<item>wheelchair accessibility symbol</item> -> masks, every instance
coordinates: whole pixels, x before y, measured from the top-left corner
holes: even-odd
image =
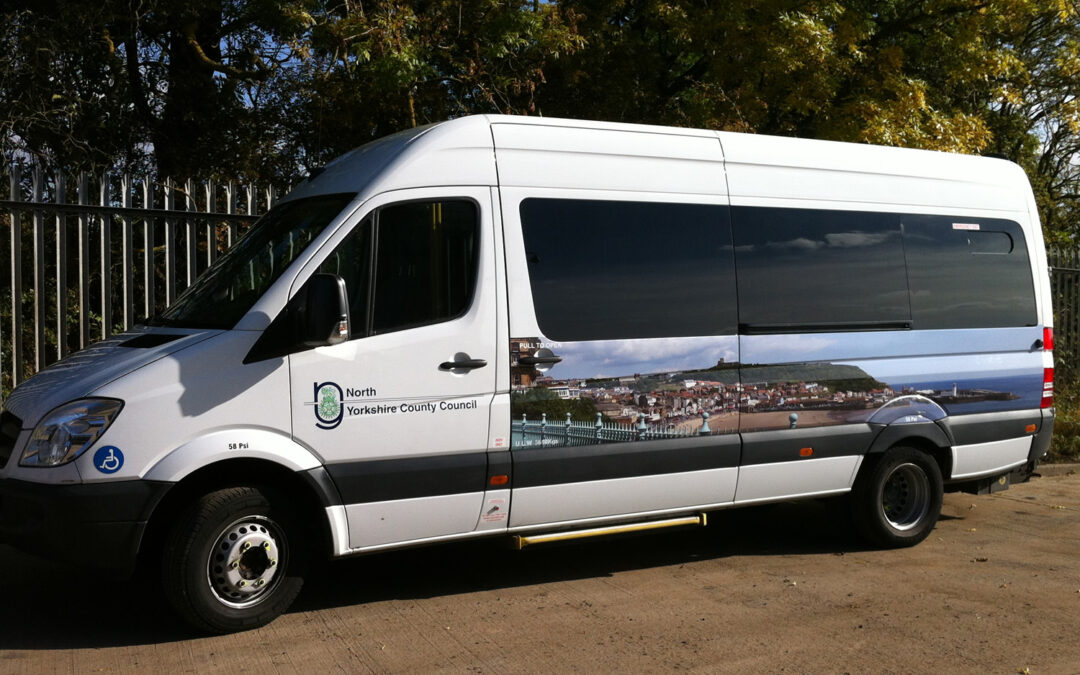
[[[123,466],[124,460],[123,454],[116,446],[103,446],[97,450],[94,456],[94,465],[100,473],[111,474],[117,472]]]

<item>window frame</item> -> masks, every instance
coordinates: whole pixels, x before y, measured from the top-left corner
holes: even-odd
[[[512,201],[517,223],[524,272],[521,276],[523,289],[528,289],[529,305],[538,332],[548,339],[557,342],[589,342],[624,339],[680,339],[690,337],[736,335],[738,327],[738,310],[735,298],[736,288],[735,262],[731,232],[731,210],[729,204],[708,199],[702,201],[663,198],[667,195],[651,195],[644,199],[639,195],[628,195],[620,193],[606,193],[599,195],[533,190],[523,191],[520,197]],[[615,204],[629,208],[636,206],[658,208],[670,207],[716,210],[716,218],[708,221],[718,233],[718,240],[725,253],[716,257],[718,268],[715,272],[717,277],[725,276],[730,284],[731,304],[717,309],[718,323],[723,324],[721,330],[709,332],[669,331],[649,335],[629,334],[598,336],[586,331],[567,332],[561,330],[567,324],[561,318],[552,326],[552,316],[545,316],[541,309],[549,303],[537,302],[537,283],[543,283],[545,279],[535,279],[529,260],[529,230],[538,226],[527,224],[526,214],[530,202],[586,203],[594,207],[605,204]],[[696,296],[692,303],[694,314],[700,310]],[[683,195],[672,195],[666,197],[683,197]],[[652,311],[654,307],[647,307],[645,311]]]
[[[1037,280],[1032,270],[1033,256],[1030,239],[1023,225],[1015,219],[984,215],[961,215],[886,209],[882,210],[819,208],[804,206],[762,205],[732,204],[731,219],[739,287],[748,282],[739,271],[745,269],[745,263],[740,258],[739,247],[744,244],[738,237],[739,229],[748,219],[739,217],[739,211],[775,210],[811,212],[819,216],[834,214],[855,214],[895,219],[900,237],[901,262],[904,274],[904,289],[907,295],[908,317],[875,321],[816,321],[776,323],[748,322],[743,311],[748,305],[741,293],[739,299],[739,335],[754,335],[855,332],[916,330],[920,331],[939,330],[1022,328],[1038,325]],[[1006,233],[1011,239],[1011,250],[1005,253],[969,251],[968,255],[978,258],[996,256],[1015,256],[1017,247],[1023,250],[1023,262],[1016,268],[1025,270],[1028,287],[1032,292],[1025,310],[1028,316],[1024,324],[1002,321],[966,321],[961,325],[928,325],[927,315],[916,300],[917,289],[912,280],[918,262],[913,263],[912,233],[908,228],[916,219],[943,223],[965,221],[981,224],[979,233]],[[992,292],[970,296],[975,300],[995,297]],[[785,271],[796,274],[806,269],[790,265]]]
[[[364,214],[330,250],[315,268],[315,272],[357,233],[359,227],[371,227],[370,246],[367,259],[365,311],[362,320],[350,313],[350,333],[348,341],[390,334],[402,331],[445,323],[463,318],[469,313],[475,304],[479,286],[483,233],[483,214],[480,202],[471,196],[440,196],[436,197],[420,197],[384,203],[376,206]],[[474,212],[473,226],[474,244],[472,255],[468,294],[459,312],[448,317],[397,326],[390,330],[373,332],[375,299],[377,295],[376,278],[379,259],[379,236],[382,213],[387,209],[410,204],[430,204],[447,202],[464,202],[472,205]],[[350,296],[350,306],[354,303]]]

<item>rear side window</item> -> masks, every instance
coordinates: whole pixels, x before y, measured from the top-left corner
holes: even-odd
[[[736,327],[735,281],[727,207],[713,205],[530,198],[521,202],[520,211],[527,263],[537,321],[543,334],[551,340],[571,341],[734,334]]]
[[[902,221],[910,284],[913,327],[917,329],[982,328],[1037,325],[1033,280],[1023,231],[1016,222],[996,219],[967,219],[956,217],[903,215]]]
[[[778,208],[734,207],[732,211],[740,316],[744,332],[859,330],[907,328],[911,321],[899,217],[894,214]]]

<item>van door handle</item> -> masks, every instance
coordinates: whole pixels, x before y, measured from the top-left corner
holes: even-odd
[[[487,361],[484,359],[463,359],[461,360],[449,361],[441,363],[439,368],[444,371],[460,369],[464,369],[468,370],[481,368],[487,365]]]
[[[549,356],[523,356],[518,358],[518,363],[522,365],[551,365],[556,364],[562,361],[561,357],[554,355]]]

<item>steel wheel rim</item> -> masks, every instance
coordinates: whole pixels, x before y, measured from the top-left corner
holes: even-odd
[[[913,463],[904,463],[894,468],[884,482],[881,500],[882,515],[891,527],[899,531],[907,531],[919,525],[924,519],[930,509],[930,481],[924,469]]]
[[[209,553],[206,567],[208,585],[215,598],[224,605],[236,609],[245,609],[260,603],[270,595],[283,577],[286,548],[284,534],[272,520],[261,516],[246,516],[231,523],[220,531]]]

